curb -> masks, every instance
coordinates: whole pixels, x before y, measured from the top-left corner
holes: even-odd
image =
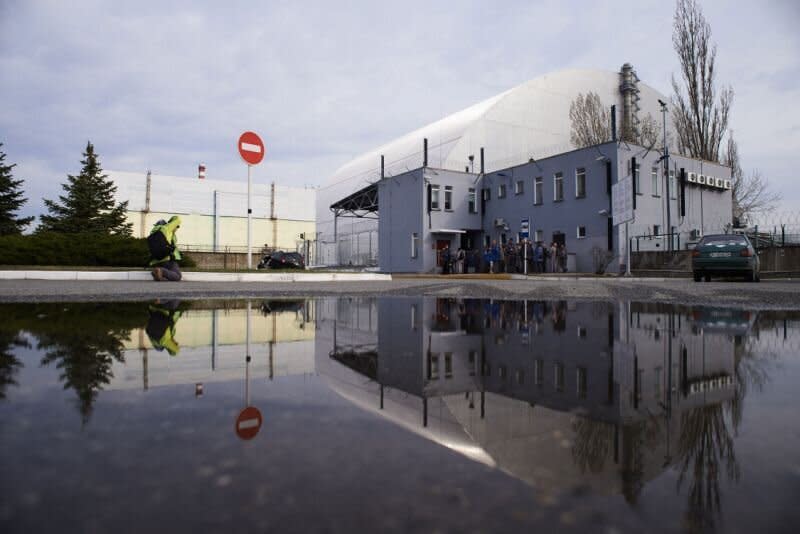
[[[392,281],[391,275],[374,273],[222,273],[187,272],[183,274],[183,281],[192,282],[319,282],[342,281]],[[13,271],[0,271],[0,280],[38,280],[61,281],[152,281],[150,271],[35,271],[11,270]]]

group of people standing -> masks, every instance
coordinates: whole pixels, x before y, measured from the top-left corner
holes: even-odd
[[[505,245],[499,246],[495,240],[484,252],[484,256],[489,264],[488,272],[525,273],[548,273],[567,272],[566,262],[567,254],[565,244],[553,242],[549,245],[541,241],[533,242],[528,239],[523,239],[516,243],[510,238]]]
[[[500,273],[562,273],[567,271],[567,251],[565,245],[554,241],[548,245],[540,241],[534,243],[528,239],[523,239],[516,243],[511,238],[503,245],[498,245],[496,239],[484,249],[482,256],[476,250],[466,251],[461,247],[453,254],[447,246],[439,251],[439,263],[442,268],[442,274],[459,274],[469,272]]]

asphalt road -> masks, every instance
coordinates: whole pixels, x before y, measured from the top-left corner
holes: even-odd
[[[760,283],[732,282],[697,283],[685,279],[649,280],[600,279],[565,281],[534,279],[525,280],[451,279],[444,277],[427,278],[405,278],[388,281],[355,282],[235,283],[218,283],[198,282],[162,283],[130,281],[77,281],[0,280],[0,302],[132,301],[156,299],[261,298],[331,296],[424,295],[446,297],[455,296],[506,299],[567,299],[622,300],[692,304],[709,304],[754,309],[800,309],[800,280],[767,280]]]

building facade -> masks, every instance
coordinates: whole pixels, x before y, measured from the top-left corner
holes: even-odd
[[[732,201],[729,167],[680,156],[670,156],[668,174],[661,159],[661,152],[625,143],[609,142],[486,173],[471,173],[424,167],[378,181],[379,231],[381,250],[379,266],[383,272],[436,272],[441,266],[441,249],[448,247],[452,254],[460,247],[479,258],[486,247],[528,239],[534,243],[563,243],[567,249],[569,270],[580,272],[603,272],[624,260],[628,242],[636,250],[684,249],[705,234],[725,232],[731,225]],[[636,171],[633,217],[625,226],[612,206],[612,190],[619,181],[633,181],[633,165]]]
[[[179,215],[182,219],[179,241],[183,249],[216,252],[244,252],[247,246],[247,183],[230,181],[180,177],[143,173],[108,171],[108,175],[117,187],[116,202],[128,201],[127,219],[133,226],[133,236],[146,237],[157,220]],[[308,188],[295,188],[273,184],[252,184],[252,245],[255,252],[266,247],[296,251],[304,239],[313,240],[316,231],[315,218],[316,190]]]

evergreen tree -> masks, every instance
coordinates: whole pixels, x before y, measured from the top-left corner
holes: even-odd
[[[66,194],[59,197],[61,203],[45,199],[46,206],[50,214],[41,216],[40,232],[51,231],[69,233],[91,232],[98,233],[107,233],[130,236],[132,231],[132,224],[126,223],[125,214],[128,203],[127,201],[114,205],[114,196],[117,188],[102,170],[92,143],[88,141],[82,162],[83,168],[78,176],[68,175],[68,182],[61,185]]]
[[[34,217],[16,218],[15,213],[27,200],[23,196],[23,192],[20,188],[24,180],[14,180],[12,174],[12,170],[17,164],[6,165],[4,161],[6,154],[1,150],[3,145],[0,142],[0,235],[5,235],[20,234],[24,228],[33,221]]]

